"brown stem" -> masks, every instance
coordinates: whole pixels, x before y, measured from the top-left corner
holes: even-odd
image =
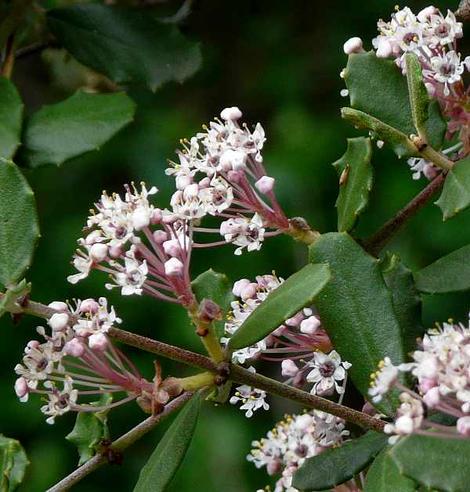
[[[225,377],[241,384],[247,384],[278,396],[292,400],[312,408],[324,411],[365,428],[383,431],[385,422],[358,411],[279,382],[256,373],[252,373],[243,367],[226,363],[218,364],[208,357],[171,345],[116,328],[112,328],[107,332],[110,337],[125,344],[196,367],[216,373],[228,371]],[[22,312],[48,319],[55,311],[47,306],[28,300],[22,307]],[[19,309],[21,305],[17,304],[14,309]]]
[[[181,407],[193,395],[188,392],[176,398],[166,405],[164,409],[160,414],[152,416],[148,418],[113,442],[109,447],[113,451],[122,451],[131,445],[154,428],[158,424],[167,416]],[[102,454],[97,454],[47,491],[48,492],[59,492],[67,490],[91,473],[103,465],[107,463],[107,458]]]
[[[370,237],[362,242],[368,252],[373,255],[377,255],[406,222],[410,218],[426,205],[433,196],[442,186],[445,180],[445,174],[443,173],[438,176],[429,184],[413,199],[393,217],[389,220],[375,233]]]
[[[7,38],[5,53],[6,52],[4,61],[1,70],[1,75],[6,78],[10,79],[12,74],[15,60],[15,38],[14,33]]]

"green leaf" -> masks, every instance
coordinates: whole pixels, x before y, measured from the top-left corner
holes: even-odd
[[[441,195],[436,203],[443,213],[443,219],[447,220],[468,207],[470,204],[470,156],[455,164],[451,171],[448,172]]]
[[[402,333],[402,337],[406,354],[416,348],[416,339],[424,334],[424,329],[422,322],[422,304],[421,299],[415,285],[412,272],[403,264],[398,256],[394,254],[387,254],[380,264],[385,282],[392,296],[392,300],[396,316],[400,325]]]
[[[25,471],[29,463],[28,459],[24,450],[19,441],[6,437],[0,434],[0,490],[3,492],[10,492],[15,491],[24,478]]]
[[[27,123],[24,138],[24,147],[19,157],[29,166],[36,167],[47,164],[54,164],[59,165],[67,160],[87,152],[98,149],[122,128],[132,121],[135,110],[135,104],[125,93],[103,94],[90,94],[79,91],[71,97],[57,104],[45,106],[31,116]]]
[[[411,435],[401,438],[393,447],[390,453],[401,473],[424,485],[429,488],[435,488],[443,492],[465,492],[469,491],[470,475],[470,468],[468,464],[470,453],[470,439],[446,439],[428,436]]]
[[[386,286],[377,260],[368,254],[346,233],[329,233],[321,236],[310,248],[310,260],[315,263],[329,263],[332,279],[315,299],[315,305],[319,312],[322,323],[332,340],[333,345],[343,358],[352,364],[349,373],[355,385],[363,395],[367,398],[371,373],[375,371],[379,362],[387,355],[395,365],[404,361],[405,353],[401,330],[394,308],[391,294]],[[386,413],[393,412],[393,403],[389,399],[376,406]]]
[[[80,62],[107,76],[118,84],[138,83],[147,85],[151,90],[155,90],[164,83],[170,81],[182,82],[197,71],[201,63],[201,56],[199,46],[183,37],[176,26],[160,22],[147,12],[131,9],[93,4],[83,4],[49,11],[47,15],[50,28],[61,44]]]
[[[364,488],[364,492],[414,492],[417,488],[417,484],[413,481],[401,474],[398,468],[389,453],[389,448],[387,447],[381,451],[372,464],[367,473],[366,480]]]
[[[358,54],[349,55],[347,66],[344,73],[344,78],[349,91],[351,108],[364,112],[400,132],[407,137],[416,133],[413,122],[413,117],[409,98],[407,81],[393,61],[388,59],[378,58],[373,52]],[[427,105],[427,118],[425,122],[425,129],[431,146],[437,149],[441,149],[446,129],[446,124],[440,112],[438,103],[434,100]],[[401,146],[397,146],[392,142],[393,148],[399,156],[414,155]]]
[[[314,491],[328,489],[345,482],[350,479],[366,467],[387,443],[387,436],[373,431],[369,431],[361,437],[347,442],[339,447],[329,448],[318,455],[308,458],[295,474],[293,480],[293,486],[297,489],[304,491]]]
[[[23,108],[23,104],[14,84],[9,80],[0,76],[0,158],[11,159],[20,143]]]
[[[317,295],[321,292],[330,279],[330,273],[327,265],[320,265],[308,264],[290,277],[276,289],[270,293],[266,299],[252,312],[230,339],[228,346],[230,350],[237,350],[256,343],[277,328],[287,319],[291,317],[304,307],[312,304]]]
[[[373,172],[371,164],[372,151],[370,139],[360,137],[349,139],[348,140],[346,153],[337,161],[333,165],[340,176],[340,190],[336,205],[338,212],[338,231],[346,231],[352,229],[359,214],[365,209],[372,186],[373,178]]]
[[[432,294],[462,291],[470,289],[470,245],[467,245],[441,258],[414,274],[417,289],[423,292]]]
[[[427,139],[427,134],[426,123],[429,117],[428,109],[430,102],[430,98],[424,85],[423,80],[421,65],[416,54],[409,52],[405,54],[406,75],[413,123],[419,135]]]
[[[361,111],[350,108],[341,108],[341,116],[357,128],[362,129],[372,130],[376,137],[390,144],[398,156],[418,155],[418,150],[412,141],[403,133],[373,117]]]
[[[172,479],[183,459],[189,446],[196,427],[201,401],[201,396],[199,391],[191,399],[180,412],[161,440],[148,461],[141,470],[139,479],[134,489],[134,492],[163,492]]]
[[[34,195],[28,183],[19,169],[13,162],[0,159],[0,182],[1,186],[0,199],[0,283],[7,287],[11,286],[20,279],[30,265],[37,240],[39,236],[39,228]]]
[[[99,412],[82,412],[78,413],[74,427],[70,433],[65,438],[76,446],[79,454],[79,466],[83,464],[96,454],[98,446],[103,439],[109,439],[109,432],[107,424],[107,411]],[[90,403],[93,406],[100,406],[109,405],[112,401],[112,396],[109,394],[103,394],[99,401]]]
[[[224,329],[224,325],[226,316],[230,310],[231,303],[235,298],[232,293],[232,287],[228,277],[224,274],[218,273],[211,269],[209,269],[198,276],[192,283],[192,288],[198,302],[200,302],[204,299],[209,299],[218,304],[222,311],[223,316],[223,320],[215,322],[216,333],[219,338],[223,335]]]

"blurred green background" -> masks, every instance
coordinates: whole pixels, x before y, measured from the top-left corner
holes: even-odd
[[[104,277],[98,274],[73,287],[64,280],[71,272],[70,259],[90,207],[104,189],[120,191],[124,182],[143,180],[160,188],[159,203],[164,204],[171,191],[171,180],[164,175],[167,158],[172,158],[180,137],[189,137],[226,106],[239,105],[248,123],[262,122],[267,134],[265,161],[269,173],[278,179],[278,198],[289,214],[305,216],[320,231],[335,230],[337,177],[331,165],[345,150],[345,138],[356,133],[339,118],[339,108],[347,103],[339,94],[344,85],[338,75],[346,60],[342,52],[342,42],[354,35],[361,35],[369,48],[378,17],[388,18],[396,0],[340,1],[235,1],[199,0],[182,28],[186,35],[202,44],[203,68],[184,85],[169,84],[155,94],[141,90],[130,90],[130,95],[139,104],[135,122],[119,134],[102,149],[58,168],[45,167],[26,174],[36,192],[43,234],[28,278],[33,282],[32,298],[46,303],[55,300],[107,295],[124,321],[123,328],[196,350],[202,349],[189,327],[185,314],[178,309],[143,297],[121,298],[117,292],[104,291]],[[278,399],[271,399],[271,410],[247,420],[237,408],[205,405],[193,444],[169,490],[201,492],[239,492],[255,490],[270,482],[266,474],[245,461],[252,440],[262,437],[284,413],[301,409]],[[5,317],[0,321],[2,369],[0,389],[2,396],[0,433],[21,440],[32,462],[21,491],[41,492],[72,470],[77,461],[76,449],[63,438],[73,426],[73,414],[59,419],[53,427],[46,424],[39,410],[40,403],[36,397],[27,404],[18,403],[13,391],[14,365],[20,360],[24,344],[31,338],[38,320],[26,318],[16,327]],[[388,247],[413,268],[422,267],[447,253],[470,242],[470,210],[443,224],[439,209],[432,204],[411,221]],[[305,249],[282,237],[268,240],[261,251],[235,258],[230,247],[194,254],[193,271],[194,276],[210,267],[227,273],[232,280],[274,271],[286,277],[305,262]],[[369,207],[356,230],[359,236],[366,237],[425,186],[425,181],[413,181],[406,162],[397,161],[387,148],[374,151],[375,183]],[[126,452],[123,464],[104,467],[73,490],[92,492],[108,489],[131,491],[140,470],[168,422]],[[68,96],[68,92],[54,84],[40,54],[22,59],[17,65],[14,78],[30,111]],[[467,293],[462,295],[428,296],[424,299],[424,322],[428,326],[448,318],[465,321],[469,306]],[[113,411],[110,420],[112,436],[118,436],[144,417],[136,405]],[[128,351],[147,377],[152,378],[152,357]],[[186,369],[164,362],[164,370],[180,375],[189,373]],[[435,2],[438,7],[456,9],[457,3]],[[407,5],[417,10],[428,5],[424,2],[411,2]],[[275,376],[279,368],[265,366],[264,371]],[[180,3],[170,1],[170,8],[176,9]]]

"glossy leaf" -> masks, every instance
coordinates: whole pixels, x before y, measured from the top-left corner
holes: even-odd
[[[303,308],[311,304],[330,279],[330,273],[327,265],[308,264],[290,277],[276,289],[270,293],[266,299],[252,312],[230,339],[229,349],[237,350],[253,344],[264,338],[278,327],[287,319],[291,317]]]
[[[232,288],[231,283],[226,275],[216,272],[210,269],[198,276],[192,283],[192,288],[198,301],[200,302],[204,299],[209,299],[218,304],[222,311],[223,319],[224,320],[215,322],[216,331],[218,336],[223,336],[225,319],[229,311],[231,302],[235,299],[232,293]]]
[[[467,245],[441,258],[414,274],[416,286],[421,292],[430,293],[429,294],[462,291],[470,289],[470,245]]]
[[[43,107],[31,116],[27,123],[24,138],[24,148],[20,154],[20,158],[29,166],[36,167],[47,164],[54,164],[59,165],[72,158],[93,150],[97,150],[122,128],[132,121],[135,110],[135,104],[125,93],[103,94],[90,94],[79,91],[72,96],[59,103]]]
[[[470,206],[470,156],[456,163],[452,170],[448,174],[445,180],[443,189],[441,195],[436,203],[442,211],[444,220],[448,219]]]
[[[335,348],[345,360],[352,364],[349,373],[355,385],[363,395],[367,397],[371,373],[375,371],[379,362],[387,355],[395,364],[404,362],[405,352],[401,328],[396,315],[391,294],[386,286],[377,260],[368,254],[346,233],[329,233],[321,236],[310,248],[310,260],[315,263],[328,263],[331,271],[331,280],[315,299],[315,305],[319,312],[322,323],[329,335]],[[379,406],[382,411],[389,413],[393,411],[393,405],[390,399],[384,399]]]
[[[382,275],[389,290],[392,296],[392,300],[396,316],[400,325],[401,329],[405,352],[408,353],[416,348],[416,339],[422,335],[424,331],[422,324],[422,302],[414,282],[413,275],[411,271],[403,264],[398,256],[393,254],[388,254],[381,262]]]
[[[366,467],[387,443],[387,437],[383,434],[372,431],[370,431],[360,437],[347,442],[339,447],[329,448],[318,455],[307,459],[295,474],[293,481],[293,486],[298,489],[304,491],[314,491],[327,489],[343,483],[351,478]]]
[[[336,169],[340,177],[340,190],[336,205],[338,213],[338,231],[347,231],[353,228],[359,214],[364,210],[367,205],[370,191],[371,191],[373,179],[373,172],[371,164],[372,151],[370,139],[361,137],[349,139],[348,140],[346,153],[337,161],[333,165]]]
[[[381,451],[372,464],[369,469],[366,476],[366,480],[364,488],[364,492],[414,492],[417,488],[417,484],[412,480],[401,474],[397,466],[389,454],[389,448],[387,447]]]
[[[201,401],[201,397],[200,393],[196,393],[183,408],[179,413],[161,440],[148,461],[141,470],[139,479],[134,489],[134,492],[163,492],[173,477],[180,465],[184,457],[189,446],[196,427]]]
[[[3,492],[12,492],[20,485],[24,478],[25,472],[29,462],[25,452],[19,441],[4,436],[0,434],[0,490]]]
[[[470,481],[470,468],[468,464],[470,453],[470,440],[464,439],[446,439],[428,436],[411,435],[400,439],[390,452],[391,456],[398,467],[401,473],[429,488],[435,488],[443,492],[467,492]]]
[[[181,34],[176,26],[158,21],[149,13],[138,10],[94,4],[84,4],[50,10],[47,15],[50,28],[62,45],[81,63],[105,75],[118,84],[138,83],[147,85],[150,89],[155,90],[164,83],[170,81],[182,82],[197,71],[201,63],[201,56],[199,46],[189,41]]]
[[[31,263],[36,243],[39,236],[39,228],[34,195],[28,183],[19,169],[13,162],[0,159],[0,283],[7,287],[11,286],[21,278]]]
[[[344,73],[344,78],[349,91],[351,107],[373,117],[403,134],[407,137],[416,133],[413,122],[413,117],[409,98],[407,81],[393,60],[378,58],[373,52],[358,54],[349,55],[347,66]],[[428,104],[425,128],[429,142],[436,149],[441,148],[446,128],[446,124],[440,112],[437,101],[433,101]],[[391,144],[398,155],[412,155],[401,146]]]
[[[107,411],[100,412],[84,412],[78,413],[74,427],[70,433],[65,437],[77,447],[79,455],[79,466],[86,462],[96,454],[99,445],[102,440],[109,438],[109,433],[107,425]],[[98,402],[91,403],[92,406],[103,406],[112,403],[112,396],[104,393]]]
[[[0,76],[0,158],[11,159],[20,143],[23,109],[23,104],[14,84],[9,80]]]

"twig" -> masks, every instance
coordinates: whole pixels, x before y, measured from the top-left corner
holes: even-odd
[[[445,180],[445,174],[443,173],[438,176],[429,184],[414,198],[393,217],[389,220],[375,233],[369,238],[363,241],[364,248],[371,254],[377,255],[406,222],[410,218],[426,205],[433,196],[442,186]]]
[[[51,41],[45,42],[37,42],[27,46],[20,48],[16,51],[16,60],[42,51],[47,48],[52,47],[59,46]]]
[[[163,411],[159,414],[148,418],[113,442],[110,446],[111,450],[118,451],[122,451],[131,445],[154,428],[157,425],[167,416],[181,407],[193,395],[188,392],[176,398],[166,405]],[[107,458],[102,454],[97,454],[47,491],[48,492],[59,492],[67,490],[91,473],[103,465],[107,463]]]
[[[256,373],[252,373],[246,369],[236,365],[230,365],[226,363],[218,364],[209,358],[205,356],[174,346],[116,328],[112,328],[107,332],[110,337],[125,344],[196,367],[216,373],[223,373],[225,377],[241,384],[247,384],[276,395],[302,404],[312,408],[324,411],[365,428],[383,431],[385,422],[361,412],[279,382]],[[22,307],[22,312],[48,319],[55,311],[47,306],[31,301],[26,301],[23,306],[16,304],[15,309]]]

